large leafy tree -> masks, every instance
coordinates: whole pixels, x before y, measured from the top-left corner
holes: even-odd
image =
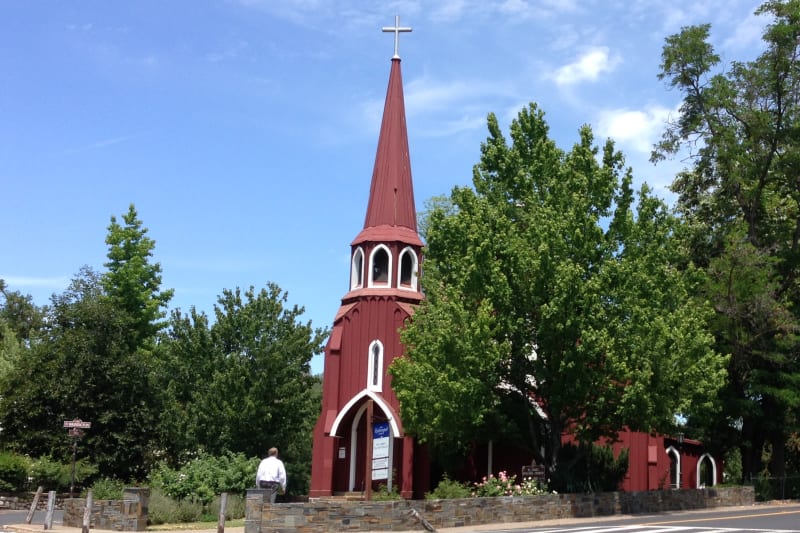
[[[311,357],[321,352],[326,332],[299,321],[304,309],[287,305],[287,295],[274,282],[260,290],[224,290],[215,307],[215,321],[211,326],[204,314],[191,310],[190,314],[173,313],[167,346],[168,360],[163,389],[169,391],[165,415],[172,423],[164,430],[177,461],[200,448],[212,454],[231,452],[263,457],[270,446],[277,446],[286,462],[290,480],[290,492],[301,495],[307,490],[313,424],[320,408],[318,380],[310,374]]]
[[[38,339],[17,362],[4,381],[0,404],[0,424],[4,441],[12,449],[34,456],[50,455],[65,462],[69,460],[71,443],[62,425],[62,421],[77,418],[93,422],[81,442],[81,450],[97,465],[103,475],[125,479],[142,479],[145,474],[153,426],[156,422],[150,400],[149,369],[143,359],[129,349],[125,332],[128,325],[127,316],[115,307],[104,294],[100,275],[85,267],[64,293],[54,296],[47,317],[47,326]]]
[[[772,445],[772,474],[784,474],[784,446],[789,435],[799,429],[796,413],[800,407],[800,283],[800,100],[800,1],[777,0],[764,3],[756,12],[772,18],[763,35],[764,51],[752,61],[733,62],[723,70],[709,39],[709,25],[687,27],[667,38],[663,51],[660,78],[682,93],[683,100],[677,120],[670,124],[653,155],[655,160],[688,150],[691,166],[677,177],[672,188],[678,194],[677,209],[685,225],[693,260],[707,270],[710,280],[703,290],[715,309],[713,328],[718,350],[731,354],[726,385],[721,394],[726,416],[692,421],[706,430],[706,440],[722,447],[740,446],[745,479],[759,472],[763,445]]]
[[[427,249],[422,281],[427,297],[402,335],[409,356],[395,360],[391,369],[405,427],[437,448],[463,448],[471,441],[501,438],[525,447],[552,472],[555,468],[563,432],[572,432],[585,444],[605,435],[613,438],[621,428],[668,431],[674,427],[675,415],[713,409],[714,394],[722,382],[725,360],[710,348],[711,338],[704,329],[710,312],[706,304],[692,297],[697,278],[673,236],[675,221],[645,186],[636,196],[631,187],[632,176],[610,140],[598,150],[589,127],[583,127],[575,145],[565,153],[549,137],[543,114],[533,103],[511,123],[509,144],[493,115],[488,116],[489,136],[482,146],[480,163],[474,169],[473,188],[455,187],[448,200],[433,205],[424,224]]]
[[[0,422],[7,445],[29,455],[52,455],[57,459],[68,460],[70,443],[62,427],[63,420],[77,417],[93,423],[81,444],[103,474],[124,479],[143,479],[151,462],[160,396],[152,385],[156,376],[159,348],[155,341],[157,332],[162,328],[163,307],[169,300],[173,291],[161,291],[160,265],[150,262],[155,242],[147,236],[132,204],[120,225],[113,216],[108,231],[108,271],[101,275],[86,267],[77,275],[64,293],[52,296],[52,306],[38,311],[28,299],[6,292],[0,320],[18,341],[16,346],[25,353],[15,356],[0,385]]]

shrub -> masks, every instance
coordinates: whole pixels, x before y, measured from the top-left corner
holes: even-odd
[[[72,464],[64,464],[54,460],[49,456],[42,456],[32,461],[30,468],[31,485],[36,486],[41,486],[46,490],[52,490],[63,492],[69,490],[72,476]],[[97,466],[90,463],[84,459],[79,459],[75,465],[75,481],[76,485],[80,485],[86,480],[97,474]]]
[[[445,475],[434,490],[425,495],[425,499],[449,499],[466,498],[471,496],[471,492],[470,488],[467,484],[452,480],[451,480]]]
[[[232,520],[242,518],[245,516],[245,497],[237,494],[228,494],[227,498],[225,518],[227,520]],[[218,518],[221,500],[220,496],[216,496],[208,507],[208,513],[211,520],[215,522]]]
[[[207,506],[215,496],[223,492],[244,495],[247,488],[252,487],[259,460],[255,458],[247,458],[242,454],[228,454],[218,457],[201,454],[178,470],[172,468],[162,463],[152,471],[149,477],[151,487],[161,489],[164,494],[178,501],[189,500]]]
[[[616,491],[628,470],[628,449],[622,449],[619,455],[615,460],[613,449],[609,446],[564,444],[561,449],[558,458],[558,465],[550,482],[550,487],[561,492],[573,493],[586,492],[601,492]]]
[[[154,525],[169,523],[177,523],[198,521],[204,512],[201,504],[187,500],[178,501],[168,496],[160,489],[156,488],[152,488],[148,505],[148,520],[149,524]]]
[[[387,501],[398,500],[402,499],[397,490],[396,486],[393,486],[391,490],[388,489],[387,485],[383,484],[380,484],[377,490],[372,492],[372,497],[373,501]]]
[[[505,471],[501,471],[496,478],[493,474],[483,478],[481,482],[475,483],[474,488],[474,495],[478,497],[511,496],[516,491],[514,483],[516,475],[508,476]]]
[[[0,491],[9,492],[20,492],[25,490],[27,482],[29,465],[29,461],[27,457],[14,453],[2,452],[0,455]]]
[[[122,500],[125,485],[122,481],[109,478],[101,478],[94,483],[90,488],[94,499],[101,500]],[[82,496],[86,496],[87,491],[82,492]]]
[[[148,524],[155,525],[169,523],[175,523],[177,514],[177,501],[169,497],[159,488],[151,488],[150,496],[148,504]]]

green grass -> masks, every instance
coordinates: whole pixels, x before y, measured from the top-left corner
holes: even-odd
[[[217,524],[217,520],[204,522],[191,522],[183,523],[165,524],[151,525],[147,527],[147,531],[169,531],[192,530],[215,529]],[[225,521],[225,527],[243,527],[246,520],[242,519],[228,520]]]

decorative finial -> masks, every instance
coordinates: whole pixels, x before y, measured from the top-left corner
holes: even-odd
[[[384,32],[393,32],[395,35],[395,39],[394,54],[393,59],[400,59],[399,52],[399,32],[411,32],[413,28],[407,27],[399,27],[399,15],[396,15],[395,19],[395,23],[394,27],[383,27],[382,30]]]

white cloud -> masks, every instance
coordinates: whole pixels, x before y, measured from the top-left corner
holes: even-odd
[[[612,72],[620,62],[619,57],[610,57],[608,47],[595,47],[586,52],[574,62],[563,66],[557,69],[552,75],[557,85],[561,86],[568,85],[572,85],[584,81],[594,81],[603,73],[608,72]]]
[[[738,50],[752,50],[756,48],[761,48],[761,37],[767,20],[762,16],[758,16],[750,14],[737,24],[733,32],[723,43],[723,47]]]
[[[453,21],[460,18],[468,6],[466,0],[446,0],[436,3],[436,7],[431,13],[431,17],[433,20],[444,21]]]
[[[517,98],[509,84],[501,82],[489,82],[474,80],[440,81],[426,77],[421,77],[405,83],[404,94],[406,113],[414,122],[417,131],[426,136],[446,136],[469,130],[485,127],[487,111],[497,106],[497,102]],[[383,111],[384,98],[373,98],[363,102],[360,107],[362,120],[370,125],[368,130],[378,132]]]
[[[617,143],[635,151],[649,154],[654,144],[660,137],[666,126],[666,121],[678,111],[657,105],[641,110],[618,109],[601,111],[598,122],[597,129],[600,135],[614,139]]]

